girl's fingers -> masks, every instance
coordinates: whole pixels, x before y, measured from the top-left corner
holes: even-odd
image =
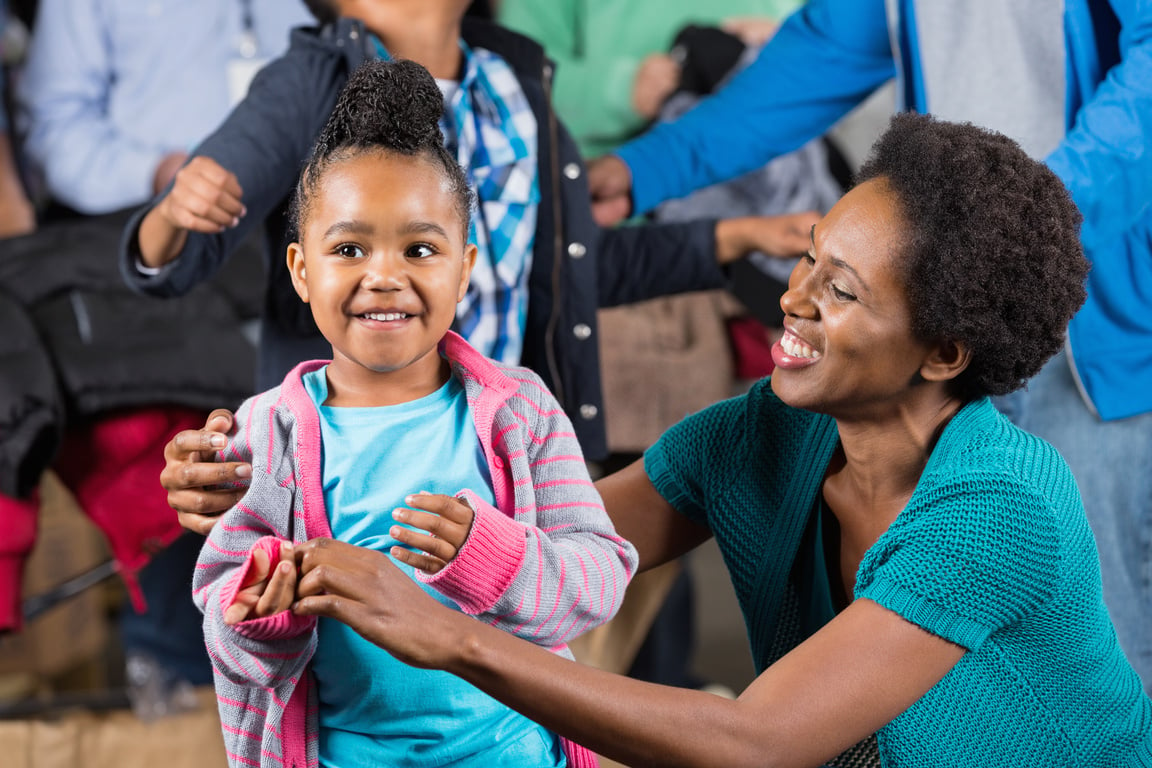
[[[393,546],[389,553],[397,560],[407,564],[416,569],[431,575],[440,572],[447,564],[444,560],[426,553],[413,551],[399,546]]]
[[[474,513],[469,505],[457,497],[440,494],[433,494],[423,492],[407,496],[404,501],[411,507],[433,513],[439,518],[459,524],[470,525]]]
[[[270,559],[267,553],[260,549],[258,549],[252,553],[251,564],[240,587],[241,591],[246,591],[250,590],[254,587],[260,587],[267,579],[269,575],[270,565]]]
[[[274,570],[267,587],[255,607],[254,614],[258,617],[271,616],[288,609],[291,605],[295,598],[296,574],[294,565],[290,559],[281,561]]]
[[[391,527],[389,532],[392,537],[402,544],[421,552],[446,562],[452,559],[458,550],[457,546],[451,542],[437,535],[397,525]]]

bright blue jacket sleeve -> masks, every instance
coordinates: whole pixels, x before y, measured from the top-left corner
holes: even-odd
[[[666,200],[680,197],[694,190],[735,177],[759,167],[775,157],[795,149],[823,133],[840,118],[896,74],[883,0],[812,0],[786,21],[758,57],[723,89],[674,122],[659,125],[616,152],[631,167],[634,211],[641,214]]]
[[[1119,45],[1120,61],[1105,72],[1092,71],[1102,66],[1097,52],[1089,49],[1095,42],[1090,30],[1079,29],[1090,24],[1086,0],[1069,0],[1065,19],[1068,29],[1071,82],[1103,78],[1098,84],[1090,82],[1080,86],[1083,91],[1096,86],[1077,107],[1075,120],[1063,143],[1048,157],[1048,164],[1065,183],[1085,218],[1083,237],[1086,247],[1126,232],[1145,215],[1152,200],[1152,3],[1141,0],[1113,0],[1110,4],[1121,25]]]

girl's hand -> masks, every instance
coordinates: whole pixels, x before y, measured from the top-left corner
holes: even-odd
[[[258,549],[253,553],[251,566],[232,604],[224,611],[224,623],[232,626],[248,619],[267,617],[289,609],[295,598],[298,575],[293,548],[289,542],[280,542],[280,561],[274,570],[270,568],[270,557],[264,550]]]
[[[398,508],[393,511],[393,517],[396,521],[412,527],[392,526],[389,535],[412,549],[399,546],[392,547],[390,554],[397,559],[430,575],[439,572],[452,560],[468,538],[475,512],[462,500],[451,496],[422,492],[405,497],[405,502],[414,509]]]

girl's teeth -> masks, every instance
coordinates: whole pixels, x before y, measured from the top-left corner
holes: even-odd
[[[366,313],[365,318],[381,321],[390,321],[403,319],[407,316],[402,313]]]

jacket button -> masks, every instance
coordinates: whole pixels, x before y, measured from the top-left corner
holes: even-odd
[[[494,465],[498,468],[502,469],[504,466],[504,461],[502,457],[496,456],[493,461]]]
[[[564,166],[563,171],[564,176],[570,180],[574,180],[580,177],[581,171],[580,165],[574,161]]]
[[[586,247],[581,243],[577,242],[573,242],[569,244],[567,249],[568,255],[574,259],[579,259],[584,257],[586,253]]]
[[[574,326],[573,333],[576,338],[580,340],[587,340],[592,334],[592,330],[589,325],[581,323]]]
[[[580,406],[579,412],[581,417],[586,420],[594,419],[598,413],[598,407],[592,404],[584,404]]]

